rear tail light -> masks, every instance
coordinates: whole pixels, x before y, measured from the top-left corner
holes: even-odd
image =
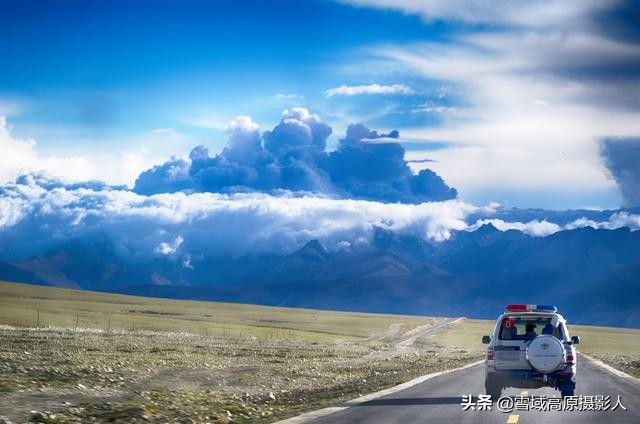
[[[487,360],[494,360],[494,351],[492,350],[488,350],[487,353]]]
[[[567,353],[566,358],[566,362],[569,363],[573,363],[574,361],[574,355],[571,353]]]

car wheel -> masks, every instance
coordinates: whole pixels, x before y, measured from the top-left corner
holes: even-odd
[[[560,385],[560,389],[562,398],[569,396],[574,396],[575,390],[575,384],[566,384],[566,383]]]

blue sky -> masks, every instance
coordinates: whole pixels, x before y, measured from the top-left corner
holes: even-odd
[[[5,116],[5,156],[0,175],[6,182],[22,171],[42,169],[74,179],[100,178],[110,183],[133,185],[136,175],[174,155],[186,158],[193,147],[203,143],[215,154],[227,144],[226,126],[238,115],[250,116],[263,132],[278,124],[283,110],[304,106],[333,128],[328,149],[337,148],[349,124],[360,123],[383,132],[398,129],[409,160],[431,159],[436,162],[411,163],[415,172],[426,167],[434,170],[466,200],[480,205],[495,202],[510,206],[554,208],[615,208],[628,203],[627,186],[638,179],[617,180],[619,161],[602,156],[601,138],[633,140],[640,135],[639,76],[640,48],[633,18],[638,11],[626,2],[527,2],[517,8],[508,2],[355,0],[345,1],[206,2],[202,1],[1,1],[0,36],[5,42],[0,67],[0,116]]]
[[[257,120],[275,123],[284,107],[300,103],[314,104],[310,108],[333,108],[324,95],[324,90],[346,82],[338,67],[360,47],[381,42],[405,42],[426,37],[431,39],[444,36],[451,29],[441,24],[425,25],[419,17],[322,1],[236,2],[180,2],[180,8],[173,2],[61,2],[26,2],[12,3],[10,13],[4,15],[1,36],[11,41],[0,75],[4,97],[32,104],[39,120],[52,124],[112,126],[117,130],[131,131],[170,126],[181,126],[193,121],[219,118],[221,127],[238,114],[250,114]],[[277,94],[296,94],[304,98],[278,99]],[[17,124],[33,117],[26,113],[12,120]],[[370,77],[355,78],[352,74],[349,79],[369,83]]]

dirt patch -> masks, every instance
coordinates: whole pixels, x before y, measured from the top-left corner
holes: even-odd
[[[374,333],[364,340],[369,341],[386,339],[391,338],[397,335],[404,324],[400,323],[394,323],[390,324],[387,330],[383,332]]]
[[[590,356],[603,362],[636,378],[640,378],[640,355],[628,354],[600,353],[589,353]]]

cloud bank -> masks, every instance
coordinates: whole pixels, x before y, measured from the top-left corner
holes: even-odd
[[[142,173],[136,181],[134,191],[145,195],[183,191],[229,193],[258,191],[269,192],[275,190],[306,191],[330,197],[349,198],[387,202],[417,203],[455,199],[458,192],[446,184],[443,179],[429,169],[424,169],[414,175],[405,158],[405,150],[397,140],[399,133],[379,134],[360,124],[351,125],[335,151],[327,152],[327,139],[333,130],[316,115],[303,108],[294,108],[283,112],[280,122],[271,130],[260,133],[258,126],[249,117],[241,116],[232,121],[227,130],[228,144],[219,155],[212,156],[206,147],[198,146],[192,150],[188,159],[176,158]]]
[[[15,182],[0,187],[0,261],[23,261],[53,251],[64,251],[68,243],[78,243],[82,246],[97,246],[99,256],[116,255],[132,264],[163,260],[172,261],[183,267],[195,270],[205,260],[213,258],[236,258],[251,255],[288,254],[316,238],[331,251],[369,247],[378,229],[435,243],[447,240],[457,231],[472,231],[489,222],[501,230],[515,229],[536,237],[545,236],[561,230],[588,227],[611,229],[627,227],[633,230],[640,230],[640,215],[629,212],[613,212],[608,219],[599,221],[587,213],[581,218],[562,225],[539,217],[527,222],[511,221],[497,205],[479,207],[457,200],[416,204],[395,204],[361,200],[325,198],[283,191],[277,196],[265,193],[189,193],[181,192],[145,195],[95,182],[67,185],[56,179],[40,174],[23,176]]]
[[[186,255],[201,255],[218,257],[257,254],[289,253],[312,239],[320,239],[329,248],[364,245],[369,242],[376,227],[402,234],[409,234],[433,241],[448,239],[452,231],[466,228],[465,217],[479,208],[456,200],[409,205],[303,196],[283,192],[278,196],[262,193],[169,193],[147,196],[117,187],[90,185],[66,186],[58,180],[41,175],[29,175],[0,188],[0,257],[6,260],[9,255],[14,259],[24,259],[49,250],[55,246],[74,239],[98,240],[108,238],[120,256],[135,261],[150,260],[154,257],[169,256],[184,260]]]

